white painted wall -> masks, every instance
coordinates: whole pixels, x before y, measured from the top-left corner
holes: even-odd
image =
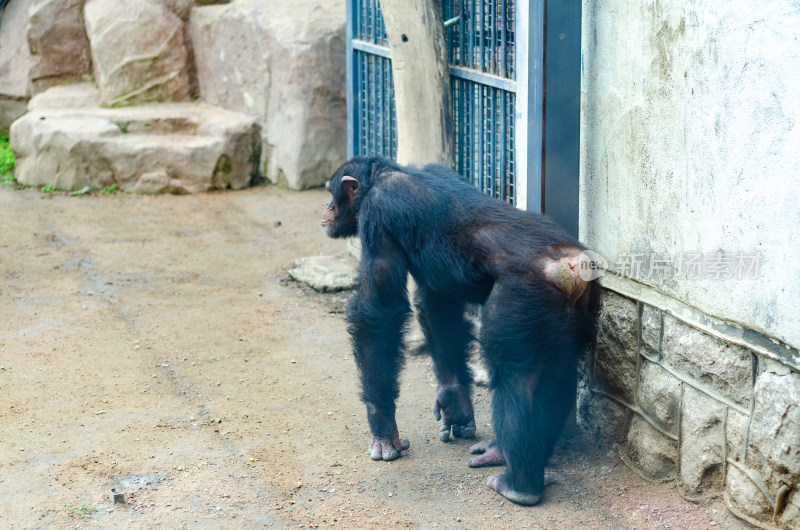
[[[687,0],[583,0],[581,143],[581,240],[615,264],[619,256],[636,253],[678,255],[682,252],[762,252],[761,275],[756,281],[677,279],[673,271],[659,271],[643,282],[712,316],[754,328],[799,347],[800,339],[800,122],[800,2],[793,0]]]

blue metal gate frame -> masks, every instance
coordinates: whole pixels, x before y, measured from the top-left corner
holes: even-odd
[[[578,142],[580,82],[580,0],[547,1],[487,0],[442,0],[451,82],[456,162],[455,169],[485,193],[532,211],[546,211],[571,231],[577,233]],[[348,155],[373,154],[395,158],[397,143],[390,51],[378,0],[347,0]]]

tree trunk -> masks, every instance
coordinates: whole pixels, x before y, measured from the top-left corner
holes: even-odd
[[[453,167],[454,163],[454,149],[452,137],[452,116],[448,62],[440,0],[419,0],[412,2],[405,0],[380,0],[385,25],[391,51],[397,120],[398,143],[397,160],[400,164],[423,164],[437,162]]]

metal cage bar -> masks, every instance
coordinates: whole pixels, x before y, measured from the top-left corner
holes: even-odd
[[[519,97],[517,78],[517,7],[514,0],[442,0],[444,20],[460,17],[458,22],[446,28],[445,37],[450,68],[455,154],[455,169],[484,193],[513,204],[519,203],[518,190],[526,188],[517,184],[517,126],[521,123],[527,125],[527,120],[522,120],[516,103]],[[363,155],[379,155],[394,159],[397,151],[396,119],[390,54],[379,0],[348,0],[348,156]]]

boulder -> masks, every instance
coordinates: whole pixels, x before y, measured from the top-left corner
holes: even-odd
[[[191,53],[187,42],[184,21],[162,3],[148,0],[87,0],[84,11],[86,32],[89,39],[94,67],[95,80],[99,86],[102,104],[108,106],[120,106],[157,101],[189,101],[193,96]]]
[[[28,12],[34,0],[16,0],[9,3],[0,14],[0,96],[17,99],[26,99],[30,97],[30,92],[28,84],[28,76],[31,66],[30,52],[26,38],[26,29],[28,18]]]
[[[34,0],[28,13],[27,40],[31,55],[31,63],[29,78],[32,93],[36,94],[52,86],[66,82],[73,82],[89,75],[91,64],[90,53],[83,20],[83,5],[85,0]]]
[[[28,12],[33,0],[16,0],[9,3],[0,14],[0,134],[7,135],[11,123],[25,112],[25,106],[30,94],[28,79],[31,63],[31,59],[26,36],[26,31]]]
[[[231,4],[194,7],[189,28],[195,59],[200,97],[214,105],[255,116],[262,127],[262,171],[271,181],[293,189],[302,189],[323,184],[346,157],[345,41],[345,4],[343,0],[303,0],[292,2],[277,0],[240,0]]]
[[[11,126],[11,144],[16,156],[16,177],[21,184],[32,186],[53,186],[58,189],[75,190],[85,187],[100,189],[116,184],[120,189],[148,193],[168,192],[191,193],[217,189],[240,189],[249,185],[256,170],[259,145],[259,129],[253,118],[200,103],[166,103],[117,108],[101,108],[87,103],[96,92],[92,84],[79,87],[56,87],[31,101],[31,111]],[[59,101],[76,101],[84,106],[69,107]]]

